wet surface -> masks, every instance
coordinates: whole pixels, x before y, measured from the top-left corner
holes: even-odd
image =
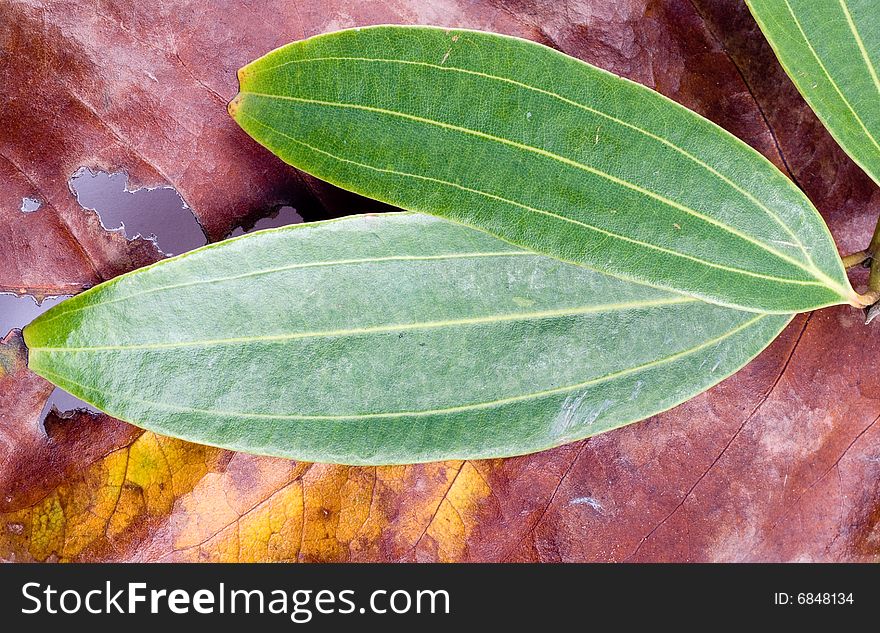
[[[84,210],[97,213],[103,227],[109,231],[122,232],[128,240],[146,239],[154,243],[157,249],[165,255],[176,255],[205,245],[207,241],[203,230],[192,211],[174,188],[166,186],[128,190],[128,176],[122,172],[112,173],[92,170],[83,167],[73,174],[68,183],[71,191]],[[0,293],[0,339],[13,329],[21,329],[51,307],[72,295],[50,296],[40,302],[33,296],[25,294]],[[40,422],[44,424],[51,414],[62,420],[71,419],[79,410],[98,415],[100,411],[59,388],[55,388],[46,402],[40,414]],[[304,222],[297,210],[290,206],[282,206],[251,224],[246,224],[233,230],[228,237],[234,237],[260,230]],[[32,213],[41,209],[42,203],[34,198],[24,197],[21,203],[22,213]]]
[[[70,297],[72,295],[48,296],[39,303],[35,297],[27,294],[19,295],[8,293],[0,293],[0,339],[5,338],[12,329],[21,329],[45,311]],[[65,419],[72,416],[78,411],[85,411],[91,413],[100,413],[97,409],[73,396],[61,389],[56,387],[48,398],[40,415],[40,422],[44,423],[49,414],[54,411],[59,418]]]
[[[190,208],[175,189],[169,186],[148,187],[130,190],[128,186],[128,176],[123,172],[110,173],[101,171],[94,172],[84,166],[73,174],[68,185],[82,208],[96,213],[105,229],[122,233],[129,240],[143,238],[153,242],[158,250],[166,255],[176,255],[205,245],[207,241],[204,231]]]
[[[295,208],[288,206],[282,206],[276,211],[256,221],[253,225],[248,227],[244,226],[237,227],[226,237],[230,238],[239,236],[256,231],[272,228],[301,223],[304,221]]]
[[[163,186],[128,190],[128,176],[124,173],[94,172],[87,168],[79,168],[68,181],[71,191],[84,210],[97,213],[103,227],[108,230],[121,232],[130,240],[141,238],[152,241],[160,252],[167,255],[177,254],[205,245],[208,241],[192,211],[174,188]],[[0,297],[0,338],[13,329],[21,329],[42,313],[71,295],[51,296],[39,302],[32,295],[3,293]],[[70,418],[78,411],[100,413],[97,409],[59,388],[55,388],[44,405],[39,418],[43,424],[52,412],[60,419]],[[21,200],[21,213],[37,212],[43,205],[38,199],[26,197]]]
[[[39,303],[36,298],[28,294],[20,295],[8,293],[0,293],[0,339],[4,338],[12,329],[21,329],[45,311],[70,297],[72,295],[49,296]],[[59,388],[56,387],[50,395],[40,415],[40,420],[42,424],[53,410],[62,419],[70,417],[77,411],[86,411],[90,413],[100,413],[96,409]]]
[[[75,415],[76,412],[83,411],[92,414],[100,414],[101,411],[82,401],[57,386],[52,392],[46,402],[40,414],[40,422],[44,424],[49,415],[53,413],[61,419],[67,419]]]
[[[43,203],[39,200],[34,198],[28,197],[23,197],[21,203],[20,210],[24,213],[32,213],[38,211],[41,207]]]
[[[4,337],[10,330],[22,328],[51,307],[70,297],[72,295],[48,296],[42,302],[38,302],[36,298],[28,294],[20,295],[8,293],[0,293],[0,338]]]

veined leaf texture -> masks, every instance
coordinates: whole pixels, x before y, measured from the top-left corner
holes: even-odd
[[[671,292],[621,280],[528,251],[459,224],[426,215],[404,213],[363,216],[265,231],[203,248],[107,282],[46,312],[24,330],[32,370],[112,415],[160,433],[237,450],[325,462],[385,464],[521,454],[557,445],[636,421],[685,401],[740,368],[774,338],[791,317],[733,310]]]
[[[440,215],[486,231],[516,245],[626,279],[682,292],[714,303],[757,312],[789,313],[856,301],[825,222],[802,192],[766,159],[720,127],[651,90],[533,42],[487,33],[426,27],[383,26],[330,33],[285,46],[240,69],[240,94],[230,105],[230,113],[251,136],[292,165],[352,191],[411,210]]]
[[[880,5],[874,0],[749,0],[748,5],[784,68],[800,92],[837,141],[863,170],[880,185],[880,18]]]

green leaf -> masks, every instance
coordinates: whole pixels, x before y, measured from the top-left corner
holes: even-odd
[[[783,67],[805,99],[835,139],[862,169],[880,185],[880,5],[874,0],[750,0],[748,4],[757,22],[773,48]]]
[[[109,414],[163,434],[237,450],[325,462],[380,464],[512,455],[543,449],[627,424],[676,405],[730,375],[768,344],[791,317],[733,310],[655,288],[624,281],[516,248],[485,233],[431,216],[405,213],[355,217],[261,232],[209,246],[106,282],[47,311],[24,330],[32,370]]]
[[[765,158],[716,125],[651,90],[535,43],[489,33],[421,27],[384,26],[337,32],[290,44],[240,69],[240,93],[230,105],[230,113],[249,134],[288,163],[346,189],[411,210],[440,215],[486,231],[516,245],[626,279],[683,292],[715,303],[753,311],[792,312],[857,301],[825,223],[805,196]]]

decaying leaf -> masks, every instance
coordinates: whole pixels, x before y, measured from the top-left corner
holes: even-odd
[[[50,385],[27,370],[21,340],[12,336],[0,349],[0,556],[9,560],[877,560],[880,555],[880,403],[880,376],[872,370],[880,353],[877,321],[865,328],[858,311],[837,308],[798,318],[769,349],[735,376],[672,412],[595,439],[526,457],[384,468],[308,465],[221,451],[145,433],[104,416],[38,422]],[[4,110],[27,125],[0,138],[0,154],[14,160],[19,170],[0,160],[5,187],[0,189],[0,280],[5,288],[69,292],[149,261],[155,254],[106,233],[76,207],[65,181],[80,166],[128,170],[139,183],[175,185],[216,240],[244,216],[281,202],[331,215],[335,209],[365,210],[316,182],[302,189],[295,172],[278,166],[229,122],[221,102],[236,94],[235,68],[283,43],[338,28],[379,23],[426,23],[494,30],[539,41],[660,90],[726,128],[790,171],[822,213],[843,251],[861,249],[872,229],[880,199],[876,186],[841,152],[788,82],[743,3],[731,0],[507,2],[346,2],[320,1],[245,3],[234,13],[198,1],[137,3],[126,0],[93,4],[9,2],[2,6]],[[161,80],[152,109],[124,96],[155,84],[142,70]],[[24,196],[44,201],[36,213],[20,214]],[[33,54],[7,63],[9,52],[26,46]],[[86,98],[97,114],[75,101],[72,91]]]

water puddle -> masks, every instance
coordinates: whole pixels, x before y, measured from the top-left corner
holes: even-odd
[[[94,172],[82,166],[69,180],[69,187],[82,208],[97,213],[103,227],[107,230],[122,233],[129,241],[141,238],[153,242],[158,250],[165,255],[176,255],[204,245],[208,242],[204,231],[190,208],[175,189],[168,185],[135,189],[128,189],[128,176],[123,172],[110,173],[101,171]]]
[[[39,210],[42,206],[42,202],[36,198],[24,197],[21,202],[20,210],[24,213],[33,213]]]
[[[34,296],[26,294],[20,295],[9,293],[0,293],[0,339],[6,338],[13,329],[21,329],[45,311],[73,295],[46,296],[42,301],[38,301]],[[56,387],[50,395],[40,414],[40,423],[44,424],[47,417],[53,412],[61,419],[68,419],[80,411],[97,414],[98,410],[61,389]]]
[[[46,419],[52,414],[63,420],[69,419],[73,417],[79,412],[84,412],[93,415],[101,414],[101,411],[82,401],[57,386],[52,392],[46,402],[40,414],[40,423],[45,425]]]
[[[252,232],[266,229],[301,223],[304,221],[295,208],[291,206],[281,206],[274,212],[258,220],[253,224],[249,226],[244,224],[236,228],[226,236],[228,238],[236,237]]]

